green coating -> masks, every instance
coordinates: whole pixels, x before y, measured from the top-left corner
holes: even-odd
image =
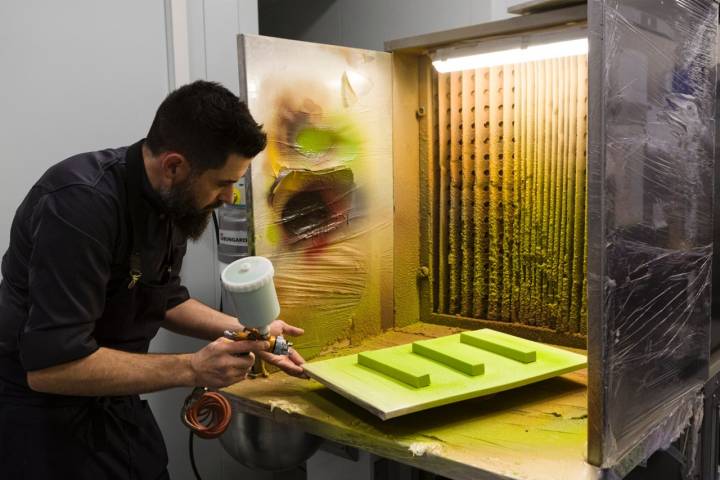
[[[587,300],[587,275],[585,275],[583,279],[582,290],[581,306],[580,319],[580,333],[583,335],[587,335],[587,327],[588,329],[587,320],[587,307],[588,309]],[[586,239],[584,247],[584,260],[583,269],[586,273],[587,271],[588,244]],[[587,240],[587,223],[586,221],[585,230],[585,237]]]
[[[569,295],[567,275],[565,266],[568,258],[567,245],[568,230],[567,215],[569,205],[567,199],[567,181],[568,169],[573,160],[570,155],[570,146],[574,140],[574,129],[571,128],[574,123],[573,118],[574,112],[570,109],[571,103],[569,97],[574,91],[569,85],[567,77],[568,73],[565,67],[565,59],[561,59],[563,67],[563,74],[560,80],[560,84],[562,99],[562,122],[561,129],[563,137],[563,141],[558,178],[558,184],[561,194],[558,200],[557,213],[558,232],[557,251],[555,259],[556,268],[555,275],[557,286],[556,306],[557,318],[555,329],[559,331],[567,331],[567,324],[569,319],[567,306]]]
[[[568,198],[572,195],[563,195],[559,203],[559,235],[557,259],[558,291],[558,311],[559,323],[557,329],[563,331],[567,331],[569,316],[570,285],[568,267],[568,210]],[[559,173],[560,177],[558,186],[563,194],[568,191],[568,165],[574,161],[576,136],[575,122],[571,119],[575,118],[575,83],[566,77],[572,73],[575,63],[562,59],[570,67],[562,77],[564,88],[563,95],[565,99],[563,107],[565,111],[564,120],[566,141],[563,152],[562,166]]]
[[[522,78],[521,91],[523,109],[521,117],[522,121],[521,150],[522,173],[521,218],[521,282],[520,292],[521,296],[519,317],[526,324],[530,309],[530,290],[529,286],[531,266],[530,246],[531,238],[531,222],[532,218],[530,207],[532,203],[531,199],[532,185],[532,164],[530,160],[531,152],[530,148],[531,140],[531,125],[529,121],[532,116],[532,100],[530,96],[529,79],[530,68],[527,63],[521,64]]]
[[[557,205],[562,192],[558,189],[558,172],[562,157],[565,138],[562,122],[564,112],[562,102],[564,98],[561,91],[561,76],[559,71],[558,60],[554,58],[551,62],[552,68],[552,122],[551,126],[552,134],[550,183],[549,188],[549,213],[548,228],[549,236],[548,251],[546,257],[548,261],[547,282],[548,289],[546,299],[549,326],[556,329],[558,322],[558,314],[557,310],[558,292],[557,272],[558,268],[557,258],[559,229],[558,225]]]
[[[485,102],[486,96],[483,92],[489,87],[486,75],[489,69],[476,69],[475,74],[475,100],[474,104],[475,136],[475,158],[474,165],[475,173],[474,204],[473,210],[474,228],[473,250],[474,248],[473,313],[474,318],[485,318],[487,314],[487,296],[488,272],[487,267],[489,260],[486,251],[488,247],[488,225],[485,221],[489,212],[485,204],[489,205],[489,177],[484,174],[489,168],[489,163],[484,157],[489,154],[488,142],[484,140],[489,137],[489,130],[488,126],[489,118]]]
[[[450,77],[450,137],[449,161],[450,169],[450,203],[448,229],[449,251],[447,261],[449,268],[449,312],[454,314],[458,313],[460,302],[460,277],[462,265],[461,258],[460,233],[461,197],[462,185],[461,168],[462,164],[461,149],[461,141],[459,123],[459,110],[461,102],[461,72],[451,72]]]
[[[567,101],[568,113],[565,123],[565,127],[568,134],[568,140],[565,153],[565,163],[563,173],[563,187],[564,197],[562,213],[561,237],[562,241],[560,247],[561,253],[558,263],[561,298],[559,300],[560,322],[557,329],[564,332],[570,332],[573,321],[570,308],[571,298],[572,256],[574,210],[575,206],[574,195],[570,194],[574,179],[574,172],[576,159],[575,155],[577,139],[577,123],[575,119],[577,115],[577,86],[574,80],[575,72],[575,62],[568,62],[569,66],[566,76],[568,87]]]
[[[543,126],[544,126],[544,144],[542,160],[543,166],[542,195],[542,220],[540,225],[542,242],[540,266],[539,270],[540,278],[540,296],[543,300],[541,304],[541,320],[544,327],[553,328],[549,318],[548,305],[547,301],[549,288],[548,281],[548,274],[550,265],[549,258],[550,229],[549,214],[551,185],[551,166],[554,159],[552,155],[552,148],[554,137],[552,129],[553,123],[553,116],[552,67],[551,60],[544,62],[545,110]]]
[[[502,260],[500,252],[501,239],[500,220],[499,216],[501,200],[501,186],[499,178],[499,141],[500,131],[498,113],[498,108],[501,85],[499,79],[500,67],[491,67],[489,73],[489,172],[490,176],[489,215],[489,271],[488,294],[488,320],[498,320],[500,315],[499,304],[501,298],[500,293],[502,289]]]
[[[400,365],[401,359],[406,358],[405,364],[414,365],[417,371],[426,371],[432,379],[432,383],[425,388],[411,388],[405,383],[358,365],[358,355],[353,354],[305,364],[305,371],[312,377],[354,402],[368,409],[384,420],[434,407],[515,388],[583,368],[587,365],[587,357],[566,350],[514,337],[522,346],[531,346],[536,352],[536,362],[523,363],[489,351],[477,349],[477,360],[485,364],[485,374],[471,377],[464,373],[441,363],[413,353],[411,343],[372,351],[383,352],[383,358],[396,366]],[[462,347],[460,333],[436,339],[437,345],[449,351]]]
[[[587,198],[587,120],[588,106],[587,102],[588,86],[587,57],[580,56],[578,62],[580,73],[578,79],[580,90],[586,96],[579,101],[580,108],[582,109],[584,119],[581,124],[584,134],[579,138],[582,138],[583,150],[578,149],[578,152],[582,152],[582,164],[584,168],[584,191],[582,198],[585,209],[583,218],[584,222],[583,237],[582,281],[581,288],[581,302],[579,318],[579,330],[581,334],[586,335],[588,327],[587,296],[588,293],[587,280],[588,245]]]
[[[574,238],[572,262],[573,267],[571,301],[571,318],[575,319],[571,331],[577,333],[580,329],[580,319],[582,308],[583,287],[586,275],[585,240],[586,202],[586,141],[581,141],[576,146],[575,181],[575,188],[574,195],[575,199]],[[578,137],[586,138],[587,113],[586,100],[582,95],[578,100],[578,111],[577,120]],[[585,68],[578,68],[578,81],[581,91],[586,91],[587,72]]]
[[[561,193],[558,199],[557,214],[558,234],[556,262],[556,280],[558,287],[558,293],[556,301],[558,320],[555,328],[560,331],[565,331],[568,320],[567,299],[567,278],[564,266],[567,258],[566,242],[567,234],[566,223],[567,209],[566,193],[567,183],[567,172],[570,159],[569,153],[573,144],[575,132],[571,125],[575,124],[570,120],[574,114],[570,97],[574,92],[567,81],[566,75],[562,75],[561,83],[563,102],[563,120],[562,129],[565,139],[562,149],[560,167],[558,173],[558,187]]]
[[[524,339],[489,329],[482,329],[477,331],[460,333],[461,342],[465,344],[474,346],[520,362],[527,363],[535,362],[537,358],[536,355],[535,343]]]
[[[439,119],[438,132],[439,143],[438,148],[440,184],[439,195],[439,211],[438,266],[439,278],[437,294],[437,303],[439,311],[446,312],[448,305],[446,289],[448,249],[448,228],[447,224],[448,212],[448,190],[446,186],[448,182],[449,170],[450,121],[449,115],[444,107],[439,109],[438,115]],[[438,95],[444,106],[449,104],[449,74],[438,74]]]
[[[441,159],[439,239],[441,247],[437,261],[444,270],[439,272],[439,313],[533,325],[568,333],[583,333],[587,331],[586,282],[586,201],[587,59],[581,56],[471,70],[439,77],[439,95],[446,100],[439,110],[441,129]]]
[[[551,204],[551,240],[548,255],[551,266],[549,273],[551,291],[548,300],[551,326],[557,330],[564,320],[560,312],[561,311],[562,285],[560,274],[561,269],[560,265],[562,254],[562,208],[564,196],[562,186],[564,164],[566,160],[567,145],[569,140],[567,126],[567,95],[565,77],[565,68],[564,59],[553,59],[553,69],[554,83],[553,87],[555,108],[558,112],[555,116],[556,124],[554,128],[557,137],[556,150],[553,154],[553,161],[552,186],[553,192]]]
[[[469,351],[460,349],[466,345],[448,345],[436,340],[415,341],[412,345],[412,353],[437,361],[457,370],[472,376],[480,375],[484,373],[484,364],[478,359],[478,355],[475,349]]]
[[[578,207],[576,191],[577,187],[577,164],[580,160],[577,156],[578,142],[575,143],[575,151],[571,152],[571,161],[568,166],[568,179],[567,196],[568,200],[567,239],[567,254],[566,258],[567,280],[566,300],[567,304],[567,323],[564,327],[564,331],[571,332],[575,330],[574,326],[575,322],[572,320],[577,312],[577,304],[575,282],[574,260],[575,246],[578,239],[576,238],[578,215]],[[580,125],[579,110],[576,110],[575,130],[577,135]],[[579,105],[575,107],[578,109]]]
[[[413,363],[411,358],[404,356],[400,356],[389,350],[377,350],[357,354],[357,364],[364,366],[384,375],[400,381],[416,388],[426,387],[430,385],[430,376],[425,369]]]
[[[597,478],[597,471],[587,464],[587,371],[580,370],[556,379],[490,396],[432,409],[386,422],[330,391],[320,383],[288,376],[280,372],[266,378],[240,382],[222,391],[233,400],[233,407],[238,410],[302,429],[330,440],[348,444],[427,471],[444,472],[444,476],[458,479],[521,478],[527,480],[588,480]],[[332,358],[368,350],[403,344],[440,335],[457,334],[449,328],[430,324],[414,324],[408,328],[388,331],[378,336],[364,339],[360,345],[343,347],[326,353],[323,358]],[[412,444],[430,446],[428,455],[414,456],[407,451]]]
[[[513,90],[515,94],[513,114],[513,134],[511,140],[513,145],[513,236],[511,244],[512,262],[512,312],[509,320],[516,322],[520,320],[520,306],[522,299],[522,267],[524,263],[521,256],[522,220],[522,212],[521,208],[523,181],[523,161],[521,145],[521,141],[524,130],[522,119],[522,113],[524,109],[520,84],[521,70],[522,65],[515,65],[513,80]]]
[[[513,65],[504,65],[503,70],[503,78],[502,113],[503,125],[501,130],[502,140],[502,152],[503,156],[501,166],[503,174],[502,179],[503,222],[502,227],[503,232],[502,243],[502,278],[503,288],[502,292],[500,320],[510,321],[512,315],[511,310],[513,299],[513,271],[512,242],[514,238],[513,225],[515,208],[514,203],[514,162],[513,158],[514,150],[513,146],[514,124],[514,94],[513,90],[514,70]]]
[[[525,257],[527,264],[527,270],[525,288],[527,292],[527,307],[524,317],[527,324],[536,325],[536,318],[534,289],[535,255],[534,251],[537,240],[534,228],[534,222],[537,215],[536,182],[537,172],[535,159],[536,153],[536,123],[537,93],[535,88],[531,88],[535,83],[535,76],[536,68],[535,64],[530,64],[527,71],[528,91],[528,111],[526,121],[528,126],[527,149],[526,161],[528,166],[528,175],[526,179],[526,185],[527,191],[525,205],[527,217],[527,241]]]
[[[336,141],[336,136],[334,131],[327,129],[314,127],[313,126],[301,128],[297,133],[295,139],[295,146],[302,154],[313,156],[323,154],[333,147]]]
[[[474,251],[473,244],[473,213],[472,200],[474,187],[473,164],[473,150],[475,141],[475,124],[472,120],[473,115],[472,108],[474,101],[474,89],[472,88],[474,72],[469,70],[462,72],[462,101],[461,124],[463,125],[461,150],[462,154],[462,196],[461,219],[461,249],[462,255],[461,290],[460,313],[464,316],[470,316],[472,308],[473,294],[473,278],[474,260],[473,255]]]

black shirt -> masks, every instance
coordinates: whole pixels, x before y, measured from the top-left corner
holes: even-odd
[[[187,243],[163,211],[159,196],[150,185],[143,166],[137,180],[142,199],[137,203],[144,211],[145,220],[141,240],[143,284],[129,290],[130,274],[129,258],[133,245],[133,227],[128,203],[127,166],[130,161],[142,162],[141,141],[129,147],[110,149],[73,156],[51,167],[32,188],[16,212],[12,225],[9,248],[2,259],[2,281],[0,285],[0,400],[5,396],[44,396],[28,389],[25,372],[61,364],[87,356],[102,346],[144,354],[164,318],[165,311],[189,299],[187,289],[180,285],[179,273]]]

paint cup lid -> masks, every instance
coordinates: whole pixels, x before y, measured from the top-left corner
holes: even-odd
[[[222,282],[225,289],[230,292],[250,292],[255,291],[272,282],[274,274],[274,269],[272,263],[267,258],[259,256],[253,256],[239,259],[226,266],[221,275]]]

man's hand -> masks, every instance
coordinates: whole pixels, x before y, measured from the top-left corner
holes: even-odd
[[[219,338],[191,356],[191,364],[195,377],[195,385],[217,388],[225,387],[245,379],[254,362],[254,352],[258,353],[269,348],[269,343],[265,341],[250,341],[246,340],[234,341],[223,338]]]
[[[288,324],[282,320],[275,320],[270,324],[269,329],[270,334],[274,336],[282,335],[295,337],[300,336],[304,334],[304,330],[301,328],[293,326]]]
[[[288,356],[282,356],[274,355],[268,352],[258,352],[258,356],[264,361],[277,367],[287,374],[301,378],[309,378],[305,373],[302,366],[305,362],[301,355],[295,350],[291,348]],[[304,329],[290,325],[281,320],[276,320],[271,323],[269,328],[270,334],[275,336],[279,335],[296,337],[304,334]]]

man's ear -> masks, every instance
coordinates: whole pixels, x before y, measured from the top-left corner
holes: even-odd
[[[165,152],[160,155],[160,163],[163,176],[173,184],[179,182],[183,181],[190,175],[190,165],[186,158],[182,154],[175,152]]]

